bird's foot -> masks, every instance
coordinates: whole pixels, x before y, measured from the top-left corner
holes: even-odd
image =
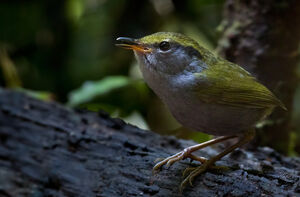
[[[182,182],[180,186],[180,190],[181,192],[188,183],[192,184],[193,179],[197,176],[203,173],[209,169],[215,169],[219,170],[224,168],[229,169],[227,166],[227,168],[222,166],[215,166],[214,163],[219,160],[223,157],[237,148],[245,144],[251,140],[252,140],[255,134],[255,130],[250,130],[245,133],[243,137],[241,137],[237,143],[225,149],[224,151],[213,157],[208,160],[207,159],[202,157],[198,157],[190,153],[199,150],[205,147],[236,137],[237,136],[225,136],[210,140],[206,142],[204,142],[200,144],[189,147],[180,152],[161,161],[154,166],[153,171],[156,171],[160,169],[163,165],[170,166],[174,163],[178,161],[186,158],[190,158],[193,160],[201,161],[202,165],[198,167],[188,168],[184,171],[184,175],[187,175],[185,179]]]
[[[215,166],[213,162],[210,161],[212,160],[208,160],[200,166],[196,167],[189,167],[184,170],[183,175],[186,178],[181,182],[180,189],[179,187],[180,193],[181,193],[188,183],[192,186],[193,186],[192,183],[195,177],[203,173],[209,169],[219,169],[219,166]]]
[[[153,168],[154,173],[156,171],[158,171],[164,164],[167,167],[169,167],[175,163],[176,162],[184,159],[189,158],[192,160],[194,160],[198,161],[202,163],[204,163],[208,160],[207,159],[203,157],[199,157],[192,154],[191,155],[191,150],[188,148],[187,148],[180,152],[164,159],[158,159],[160,160]]]
[[[196,176],[197,176],[207,171],[207,170],[218,171],[218,172],[223,171],[227,171],[231,169],[230,167],[226,166],[216,166],[212,161],[208,160],[200,166],[196,167],[190,167],[186,168],[183,172],[183,177],[185,177],[185,178],[182,182],[179,189],[181,193],[185,187],[188,183],[192,186],[192,182]]]

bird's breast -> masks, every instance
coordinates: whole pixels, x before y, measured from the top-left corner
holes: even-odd
[[[214,135],[241,135],[246,131],[252,127],[262,118],[264,111],[255,109],[242,108],[205,102],[200,100],[196,93],[193,91],[198,83],[196,83],[195,76],[192,74],[187,73],[179,75],[162,75],[158,73],[149,71],[146,67],[142,67],[141,69],[146,82],[150,87],[168,107],[175,119],[185,127],[195,130]]]

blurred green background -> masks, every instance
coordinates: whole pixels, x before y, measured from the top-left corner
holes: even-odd
[[[78,107],[96,111],[105,110],[115,117],[121,117],[127,121],[140,127],[154,130],[163,134],[171,134],[171,131],[181,126],[174,120],[166,108],[142,80],[141,74],[131,51],[122,50],[114,46],[115,39],[120,36],[139,37],[159,31],[171,31],[184,33],[197,40],[205,47],[214,50],[220,36],[218,28],[222,19],[223,0],[191,0],[187,1],[173,0],[149,0],[145,1],[135,0],[128,1],[122,0],[40,0],[12,1],[5,0],[0,2],[0,86],[10,88],[16,88],[38,98],[45,100],[55,100],[71,107]],[[176,129],[175,134],[180,137],[193,139],[201,142],[211,137],[204,134],[192,132],[183,132]],[[294,120],[295,130],[299,129],[300,99],[300,92],[295,100],[296,113]]]

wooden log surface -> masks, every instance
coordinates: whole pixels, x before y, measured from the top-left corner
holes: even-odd
[[[113,119],[103,112],[96,113],[70,109],[53,102],[43,102],[29,97],[21,93],[8,90],[0,90],[0,196],[12,197],[19,196],[109,196],[239,196],[300,196],[300,159],[285,157],[268,147],[259,147],[254,150],[245,150],[239,149],[221,160],[216,164],[229,166],[232,170],[224,171],[210,171],[196,178],[193,187],[189,186],[184,190],[183,194],[179,194],[178,187],[182,179],[182,173],[185,168],[199,163],[186,160],[176,163],[168,169],[163,168],[161,172],[155,175],[151,174],[155,158],[165,157],[175,153],[190,145],[196,144],[192,141],[180,140],[173,137],[160,136],[150,131],[146,131],[125,123],[119,119]],[[199,155],[208,157],[214,155],[224,146],[210,147],[198,152]]]

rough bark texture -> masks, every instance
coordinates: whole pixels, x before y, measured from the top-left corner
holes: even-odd
[[[0,89],[0,196],[138,196],[179,196],[178,187],[182,179],[181,173],[187,167],[198,163],[185,161],[174,164],[169,170],[165,169],[156,175],[152,175],[153,162],[156,158],[168,156],[194,143],[190,141],[180,140],[173,137],[163,137],[149,131],[145,131],[125,123],[119,119],[113,119],[103,112],[95,113],[68,109],[55,103],[48,103],[36,100],[15,92]],[[217,164],[230,166],[231,170],[221,172],[213,171],[208,172],[195,179],[194,187],[189,187],[184,191],[183,196],[272,196],[276,195],[283,196],[300,196],[300,181],[299,176],[300,158],[289,158],[282,156],[270,148],[265,147],[250,151],[238,150],[223,159]],[[203,156],[211,156],[217,153],[216,149],[207,148],[198,152]]]
[[[286,154],[289,146],[288,144],[290,136],[290,124],[293,100],[297,79],[295,71],[299,58],[299,53],[298,49],[300,40],[300,28],[299,24],[300,18],[300,1],[296,0],[247,0],[243,1],[227,0],[225,7],[225,16],[222,24],[223,30],[223,36],[219,43],[218,52],[227,59],[240,65],[257,77],[261,82],[269,88],[281,99],[288,109],[288,112],[278,109],[272,114],[271,118],[272,122],[264,127],[263,137],[259,138],[265,144],[269,145]]]

